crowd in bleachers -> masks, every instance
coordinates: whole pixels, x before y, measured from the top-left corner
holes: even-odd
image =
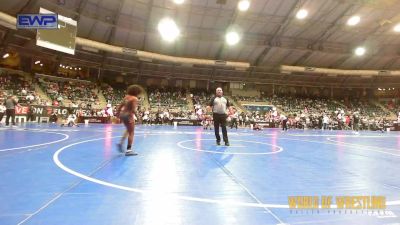
[[[386,99],[386,101],[384,100],[381,102],[379,103],[384,107],[389,111],[397,115],[400,113],[400,99],[398,98],[394,98],[389,100]]]
[[[175,88],[149,88],[147,91],[148,95],[150,108],[143,107],[146,100],[144,96],[139,96],[139,104],[138,111],[136,115],[136,119],[139,123],[148,124],[171,124],[173,118],[190,118],[187,114],[187,105],[186,94],[184,90]],[[108,84],[103,84],[101,88],[103,94],[107,101],[113,108],[113,112],[115,115],[116,108],[122,101],[125,96],[126,92],[126,87],[113,87]]]
[[[283,111],[287,114],[299,114],[304,111],[305,113],[312,114],[320,114],[324,112],[334,111],[339,108],[342,108],[340,104],[332,100],[326,99],[314,99],[306,98],[284,97],[279,97],[275,96],[275,97],[266,98],[266,100]]]
[[[47,96],[51,98],[53,106],[65,106],[69,107],[90,108],[98,105],[98,93],[95,91],[97,86],[93,83],[87,82],[83,82],[68,80],[61,80],[46,78],[39,77],[37,80],[40,86],[45,92]]]
[[[288,115],[276,113],[274,111],[263,114],[259,113],[260,112],[244,113],[240,114],[238,122],[239,122],[239,126],[248,127],[252,124],[263,124],[267,123],[269,127],[283,127],[282,121],[287,120],[287,127],[294,129],[318,129],[341,130],[349,130],[353,129],[354,120],[357,117],[359,121],[360,129],[369,130],[377,130],[378,128],[382,128],[391,122],[382,117],[361,117],[357,112],[350,114],[346,114],[339,112],[330,114],[328,113],[319,115],[303,113],[299,114],[290,114]]]
[[[191,90],[190,91],[190,95],[192,99],[194,105],[199,105],[206,106],[210,100],[213,95],[213,94],[208,93],[206,90],[200,89],[193,89]]]
[[[360,113],[360,114],[364,116],[377,117],[385,117],[390,115],[390,113],[383,110],[383,109],[376,105],[370,103],[366,100],[354,99],[352,100],[347,102],[343,100],[345,107],[346,105],[348,110],[355,109],[357,109]]]
[[[230,115],[229,120],[235,119],[240,126],[256,125],[260,123],[267,123],[274,127],[282,126],[282,121],[287,120],[288,128],[343,129],[351,129],[356,117],[360,122],[361,129],[374,129],[385,124],[390,113],[375,105],[365,100],[354,99],[350,100],[333,100],[325,98],[313,98],[286,96],[254,96],[250,97],[236,96],[231,98],[238,103],[245,102],[244,108],[246,113],[238,109],[235,115]],[[120,103],[125,95],[125,87],[116,88],[104,83],[100,86],[88,81],[81,81],[54,79],[47,77],[40,77],[30,82],[24,76],[9,74],[0,74],[0,101],[10,95],[17,96],[20,102],[41,105],[63,106],[87,109],[94,105],[99,104],[99,97],[97,91],[101,91],[107,101],[107,108],[102,109],[78,111],[80,116],[112,116],[116,106]],[[171,124],[173,119],[204,120],[206,114],[206,106],[215,93],[200,89],[185,90],[180,88],[154,88],[150,87],[147,91],[149,104],[149,109],[143,106],[144,98],[140,96],[140,107],[135,119],[146,124]],[[36,81],[47,96],[51,98],[52,102],[47,102],[43,100],[36,94],[34,86]],[[399,106],[393,105],[390,109],[397,114],[400,110]],[[188,107],[190,99],[193,103],[193,109]]]
[[[106,100],[107,104],[107,107],[112,107],[114,108],[113,112],[116,112],[115,108],[121,103],[126,95],[126,87],[113,87],[107,83],[103,83],[101,86],[101,90],[103,95]],[[141,107],[144,105],[144,101],[146,101],[145,97],[142,95],[138,97],[139,103],[139,107]]]
[[[263,97],[253,96],[233,96],[233,98],[235,101],[248,102],[265,102],[266,100],[267,99]]]
[[[259,123],[268,123],[273,127],[282,126],[282,121],[286,119],[288,128],[335,129],[352,129],[355,120],[360,120],[360,129],[376,129],[385,125],[389,122],[386,118],[390,113],[384,111],[379,107],[365,101],[354,100],[347,102],[343,101],[341,102],[328,99],[318,98],[317,99],[288,97],[280,96],[269,97],[264,99],[274,106],[268,111],[251,111],[247,114],[242,114],[239,118],[239,124],[244,126]]]
[[[126,93],[126,88],[114,88],[108,84],[103,84],[101,87],[102,92],[104,96],[106,99],[106,101],[112,105],[116,105],[120,103],[124,97]]]
[[[138,121],[144,124],[154,125],[157,124],[169,124],[171,125],[174,119],[185,120],[198,120],[198,116],[194,113],[194,111],[183,110],[173,111],[167,108],[159,108],[153,109],[141,108],[136,115]]]
[[[20,75],[16,74],[0,74],[0,102],[2,102],[9,96],[16,96],[20,103],[40,104],[41,100],[37,94],[36,95],[35,89],[31,82],[24,77]]]
[[[149,87],[147,91],[149,100],[150,106],[153,109],[161,110],[163,108],[167,108],[171,110],[175,110],[182,111],[187,110],[187,106],[188,104],[186,96],[186,91],[182,89],[178,88],[155,88]]]

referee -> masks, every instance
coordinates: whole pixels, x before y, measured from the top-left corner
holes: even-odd
[[[215,129],[216,143],[216,144],[220,146],[221,138],[219,134],[219,126],[223,127],[222,128],[223,139],[225,143],[225,146],[230,146],[227,133],[226,123],[227,115],[227,110],[232,111],[231,105],[230,104],[227,98],[223,97],[223,92],[221,87],[216,88],[216,96],[211,99],[208,106],[207,105],[207,110],[210,111],[212,110],[213,114],[214,128]]]
[[[12,96],[8,96],[7,100],[5,101],[6,111],[6,126],[9,126],[10,121],[10,117],[11,119],[12,125],[15,126],[15,107],[19,105],[16,99],[16,97]]]

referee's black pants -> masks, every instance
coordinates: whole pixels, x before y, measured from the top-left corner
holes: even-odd
[[[10,122],[11,121],[9,121],[11,117],[12,121],[11,119],[12,125],[15,125],[15,109],[6,109],[6,126],[8,126]]]
[[[282,130],[288,130],[287,124],[288,120],[289,119],[286,119],[282,121]]]
[[[219,141],[220,143],[221,139],[219,132],[219,127],[220,125],[222,129],[223,139],[225,143],[229,142],[227,134],[226,122],[227,116],[226,114],[220,114],[214,113],[213,116],[214,126],[215,136],[218,143]]]

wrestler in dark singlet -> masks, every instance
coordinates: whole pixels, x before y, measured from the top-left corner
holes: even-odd
[[[128,139],[128,144],[125,153],[126,156],[138,155],[132,148],[134,133],[134,128],[135,124],[134,115],[136,111],[138,104],[138,100],[137,96],[141,93],[141,88],[137,85],[130,85],[127,90],[127,94],[120,105],[119,105],[117,109],[117,113],[122,123],[126,126],[126,130],[118,145],[118,149],[121,153],[124,152],[122,147],[124,142],[127,137]]]

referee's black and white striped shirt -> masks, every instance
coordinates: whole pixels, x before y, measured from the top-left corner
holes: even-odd
[[[209,103],[209,107],[210,105],[212,108],[213,113],[218,114],[227,114],[227,109],[230,105],[228,98],[222,97],[214,96]]]

